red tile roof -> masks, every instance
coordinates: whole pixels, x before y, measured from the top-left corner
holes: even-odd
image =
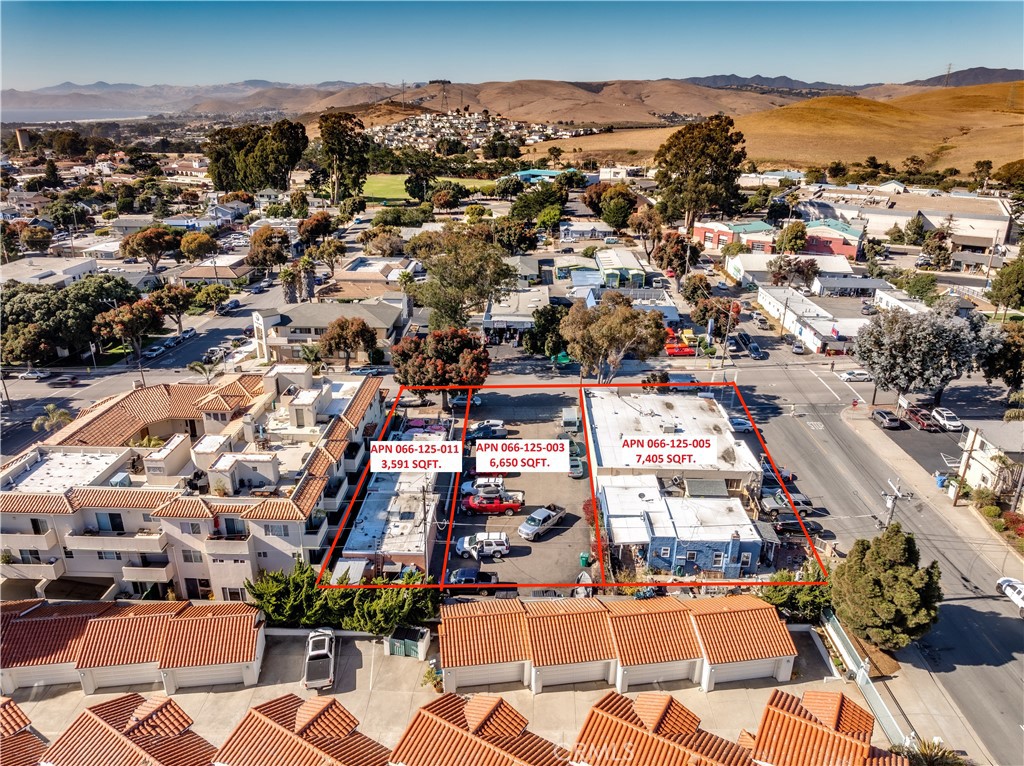
[[[577,738],[570,756],[572,760],[594,766],[615,766],[626,762],[657,766],[755,766],[749,753],[738,745],[700,729],[698,717],[667,694],[649,693],[640,694],[635,702],[620,694],[610,692],[591,708]]]
[[[27,599],[25,600],[14,600],[0,601],[0,640],[1,642],[10,622],[33,609],[34,609],[45,603],[42,599]]]
[[[391,762],[405,766],[527,766],[565,766],[568,753],[561,747],[526,730],[526,720],[503,700],[478,694],[471,703],[454,694],[446,694],[417,711],[391,756]]]
[[[13,735],[0,737],[0,765],[5,766],[38,766],[42,754],[46,748],[46,744],[33,732],[26,730]]]
[[[208,766],[217,748],[190,730],[192,721],[174,701],[162,696],[147,701],[139,694],[128,694],[86,709],[46,751],[43,760],[54,766],[197,766]]]
[[[474,601],[456,604],[443,604],[441,608],[442,621],[438,628],[440,649],[444,667],[453,667],[502,663],[527,660],[530,656],[527,646],[524,609],[521,601],[500,599],[488,601]]]
[[[526,624],[530,655],[535,667],[561,665],[610,659],[615,658],[615,646],[609,625],[607,609],[598,599],[559,599],[558,600],[525,602]]]
[[[7,668],[67,663],[76,662],[90,618],[102,615],[114,605],[106,602],[98,603],[86,602],[77,604],[41,606],[11,621],[2,636],[3,650],[0,654],[0,667]]]
[[[328,479],[307,475],[300,482],[290,498],[303,516],[307,517],[313,512],[320,500],[328,484]]]
[[[751,752],[752,758],[769,763],[784,763],[790,766],[865,766],[883,764],[894,766],[909,766],[903,757],[893,756],[870,745],[873,717],[839,692],[811,692],[808,702],[813,709],[826,716],[824,721],[795,696],[775,689],[764,709]],[[840,731],[837,726],[844,726],[848,731]]]
[[[0,737],[8,737],[30,726],[30,720],[13,700],[8,697],[4,696],[0,698]]]
[[[152,516],[160,518],[196,519],[212,518],[213,512],[209,505],[204,499],[193,496],[178,496],[153,511]]]
[[[677,598],[666,597],[646,600],[610,601],[604,603],[609,612],[610,627],[618,658],[623,665],[628,666],[680,661],[699,658],[702,654],[691,617],[690,610]],[[660,636],[656,642],[651,640],[652,635]]]
[[[711,664],[718,664],[749,661],[784,656],[796,656],[797,652],[791,636],[773,606],[752,596],[741,595],[710,599],[698,599],[687,602],[687,606],[694,612],[693,620],[707,660]]]
[[[149,609],[115,608],[100,618],[90,620],[81,644],[76,667],[82,669],[157,662],[162,654],[169,620],[176,614],[188,608],[187,602],[168,602],[163,604],[151,604]]]
[[[258,635],[263,623],[261,613],[255,608],[246,604],[223,603],[189,607],[169,620],[159,665],[160,669],[251,662],[256,658]]]
[[[292,693],[250,709],[212,760],[228,766],[385,766],[389,761],[390,750],[355,730],[359,722],[333,697],[315,697],[305,701]]]
[[[75,511],[68,499],[68,493],[27,493],[16,491],[1,491],[0,496],[0,514],[21,513],[44,514],[71,514]]]
[[[289,521],[304,521],[307,517],[290,498],[268,498],[249,508],[241,514],[241,518],[248,520]]]
[[[329,477],[330,469],[335,463],[336,459],[322,447],[317,446],[314,450],[305,466],[307,473],[312,476],[319,477]]]
[[[167,503],[179,495],[173,491],[145,489],[89,487],[75,487],[69,491],[69,499],[73,508],[77,510],[85,508],[114,509],[131,509],[154,510]]]
[[[380,388],[383,382],[383,377],[365,377],[359,389],[346,408],[342,416],[356,428],[366,416],[367,412],[377,397]]]

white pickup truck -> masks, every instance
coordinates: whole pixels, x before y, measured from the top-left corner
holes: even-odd
[[[335,655],[334,651],[335,641],[333,630],[329,628],[319,628],[311,631],[307,639],[307,644],[303,682],[306,689],[319,689],[332,687],[334,683]]]

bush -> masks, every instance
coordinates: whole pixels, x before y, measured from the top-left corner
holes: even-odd
[[[981,508],[981,513],[985,516],[989,518],[998,518],[1002,512],[998,506],[989,505]]]
[[[1001,519],[993,519],[991,523],[994,529],[998,532],[1002,532],[1006,531],[1007,527],[1006,523]]]
[[[1024,514],[1023,514],[1010,511],[1003,514],[1002,518],[1009,528],[1015,528],[1023,524],[1024,524]]]
[[[971,501],[976,507],[980,508],[993,505],[997,500],[997,494],[988,487],[976,487],[971,494]]]

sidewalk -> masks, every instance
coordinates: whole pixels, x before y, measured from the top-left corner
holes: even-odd
[[[970,752],[978,763],[996,763],[958,707],[947,696],[933,674],[927,668],[927,664],[918,647],[913,644],[897,653],[902,668],[896,675],[883,681],[876,681],[876,686],[886,703],[911,722],[922,739],[929,739],[937,732],[941,732],[948,745]],[[944,489],[938,488],[933,477],[889,438],[878,438],[877,428],[870,419],[871,408],[865,404],[856,408],[848,407],[842,411],[841,418],[856,434],[870,444],[879,457],[908,483],[900,489],[914,492],[914,502],[924,502],[943,512],[943,516],[963,539],[992,540],[993,544],[984,544],[976,552],[998,571],[1007,571],[1024,563],[1019,553],[1005,543],[980,515],[964,503],[954,508]]]

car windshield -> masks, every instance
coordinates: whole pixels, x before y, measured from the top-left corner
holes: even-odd
[[[526,524],[530,526],[539,527],[543,522],[543,517],[538,515],[532,515],[526,518]]]

